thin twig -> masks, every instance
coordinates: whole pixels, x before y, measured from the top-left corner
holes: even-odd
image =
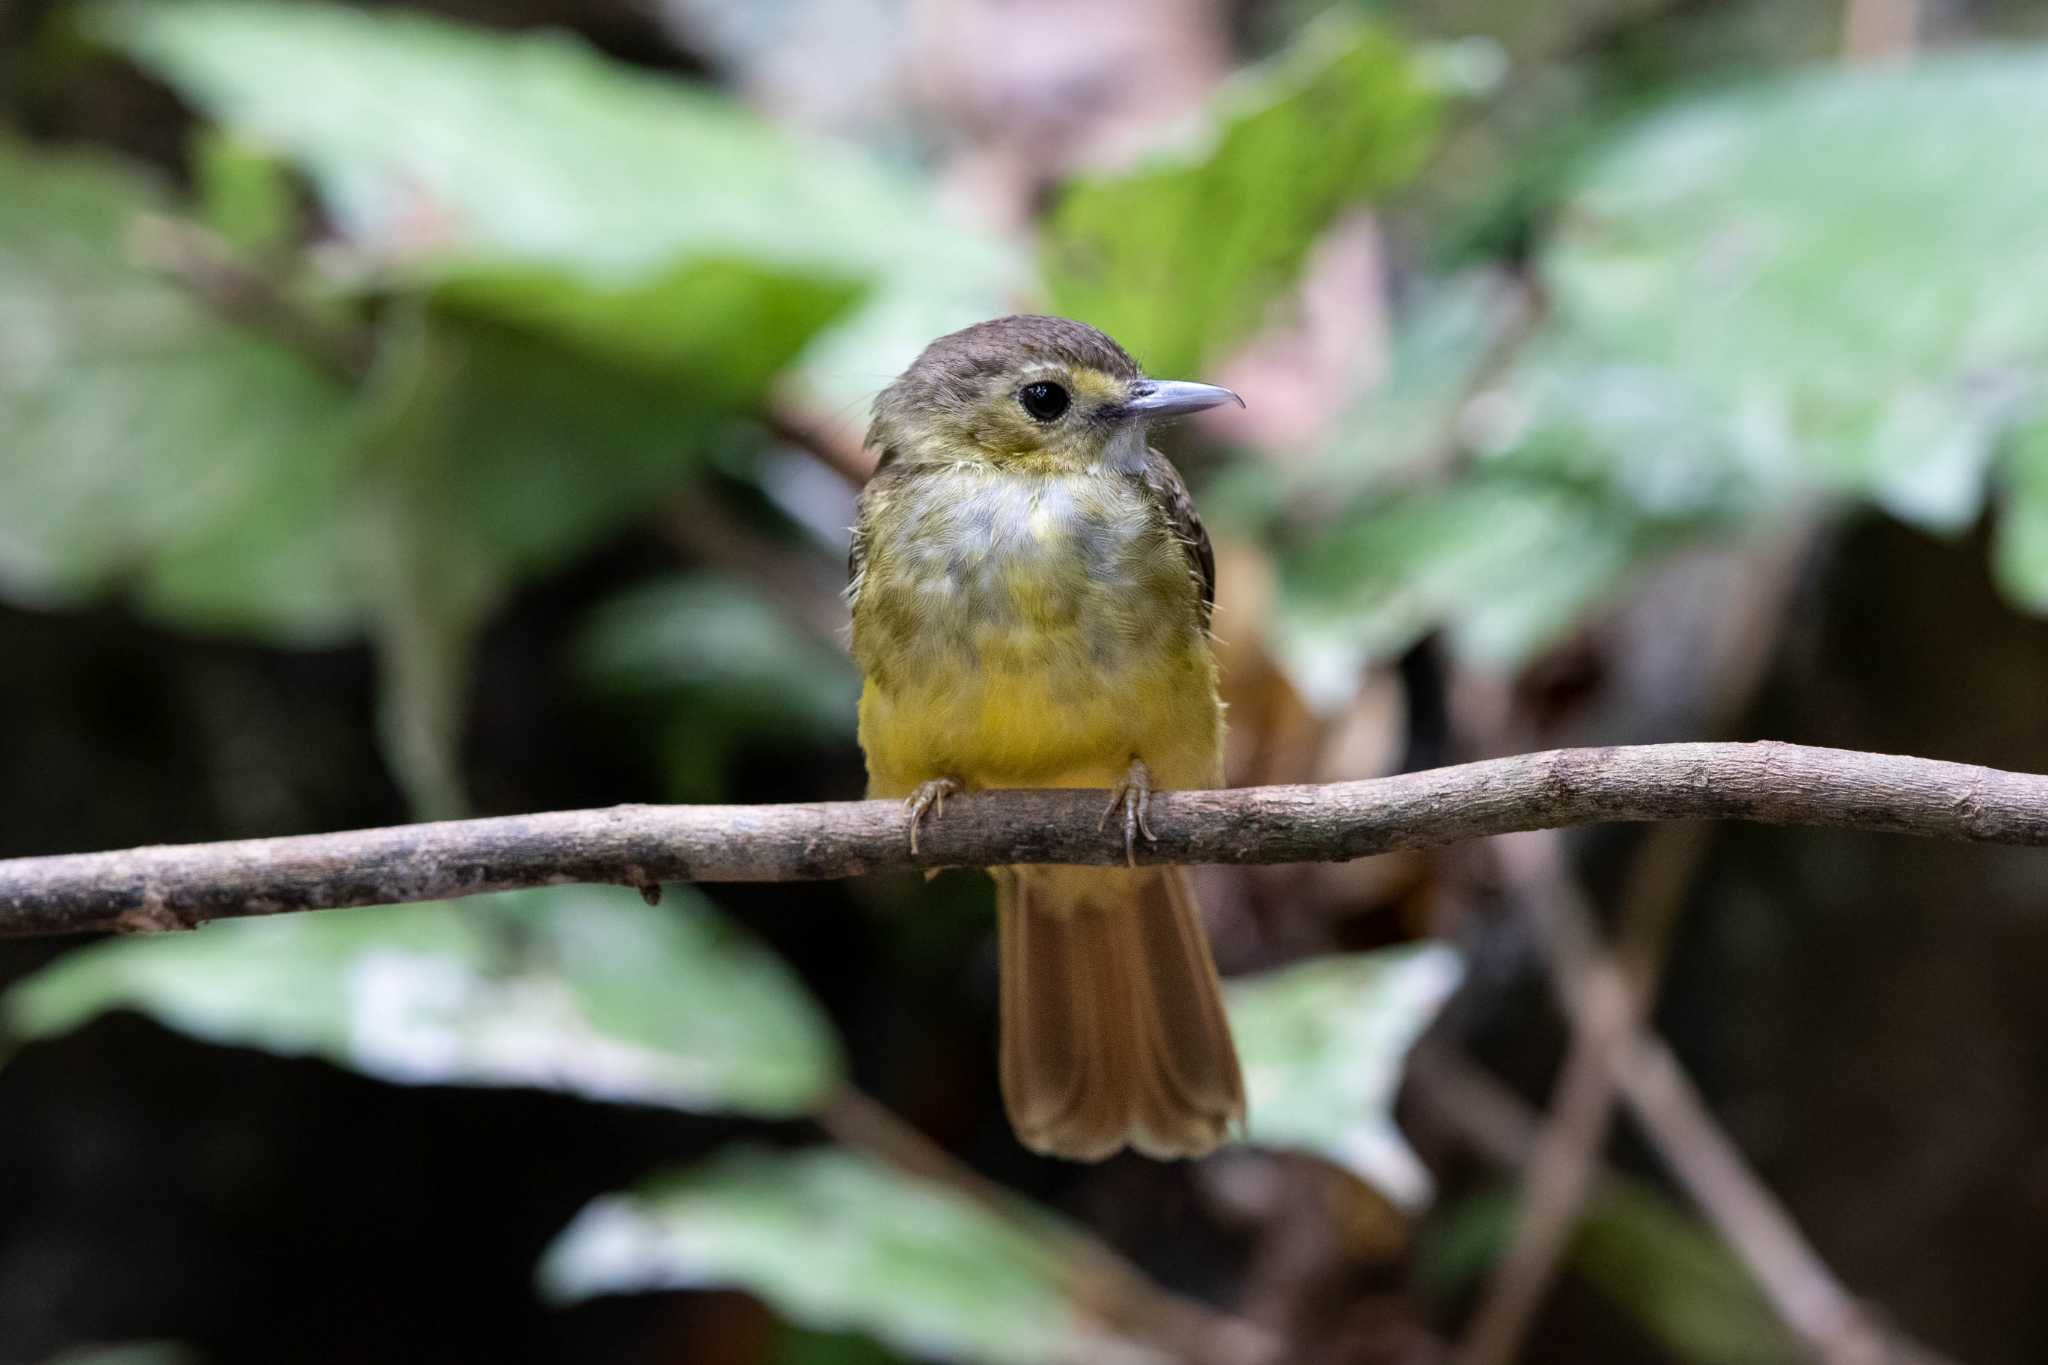
[[[1835,1276],[1804,1238],[1788,1213],[1749,1168],[1663,1040],[1648,1035],[1617,1063],[1617,1076],[1633,1113],[1697,1206],[1752,1273],[1752,1278],[1788,1327],[1828,1365],[1937,1365],[1946,1358],[1881,1326]]]
[[[886,869],[1038,863],[1115,865],[1126,858],[1122,840],[1100,826],[1100,792],[1026,791],[965,794],[925,824],[914,855],[902,806],[888,801],[752,806],[630,806],[254,840],[0,861],[0,937],[176,927],[226,917],[440,899],[544,885],[665,881],[780,881],[833,879]],[[1512,832],[1600,822],[1724,819],[1908,834],[1976,842],[2048,847],[2048,777],[1923,759],[1764,742],[1682,744],[1550,751],[1359,782],[1157,794],[1149,809],[1156,840],[1137,845],[1139,863],[1236,864],[1337,861]]]
[[[1497,845],[1510,879],[1522,889],[1550,954],[1570,960],[1571,1043],[1555,1090],[1548,1121],[1537,1138],[1523,1181],[1524,1195],[1511,1242],[1473,1316],[1459,1356],[1464,1365],[1503,1365],[1516,1358],[1556,1277],[1594,1186],[1615,1103],[1615,1059],[1626,1053],[1649,1008],[1668,930],[1697,852],[1683,858],[1684,867],[1667,873],[1665,860],[1639,861],[1632,897],[1655,898],[1658,909],[1631,921],[1645,927],[1628,955],[1636,970],[1627,974],[1597,948],[1590,910],[1579,901],[1557,835],[1542,833],[1504,839]],[[1657,832],[1689,833],[1701,827],[1675,824]]]
[[[874,471],[875,457],[864,446],[858,429],[837,422],[814,410],[802,398],[790,393],[777,393],[766,408],[767,425],[774,435],[809,454],[856,489],[864,485]]]
[[[1501,1365],[1517,1356],[1558,1273],[1591,1192],[1617,1104],[1620,1066],[1647,1034],[1674,930],[1711,842],[1712,825],[1682,821],[1657,827],[1636,845],[1619,905],[1618,945],[1612,958],[1602,950],[1592,909],[1554,831],[1499,841],[1497,849],[1523,891],[1573,1023],[1571,1043],[1556,1090],[1552,1116],[1539,1141],[1514,1239],[1473,1319],[1465,1354],[1470,1365]],[[1752,581],[1719,622],[1709,656],[1717,661],[1706,721],[1711,734],[1735,729],[1760,694],[1790,615],[1800,564],[1807,558],[1813,532],[1806,519],[1798,519],[1745,556]]]
[[[1642,1037],[1622,1067],[1622,1090],[1633,1112],[1666,1157],[1683,1188],[1746,1267],[1783,1322],[1827,1365],[1954,1365],[1950,1359],[1893,1330],[1884,1332],[1807,1244],[1790,1216],[1746,1166],[1661,1038]],[[1447,1044],[1424,1042],[1410,1055],[1409,1074],[1413,1094],[1435,1121],[1451,1129],[1484,1160],[1505,1168],[1527,1167],[1534,1157],[1542,1130],[1541,1116],[1511,1090]],[[1603,1165],[1596,1173],[1601,1185],[1618,1179]]]
[[[318,316],[270,273],[245,261],[217,236],[198,224],[165,215],[148,215],[138,219],[130,235],[130,252],[139,264],[170,276],[220,317],[266,335],[298,353],[341,382],[354,388],[366,379],[374,359],[375,337],[370,330]]]
[[[1616,1045],[1601,1050],[1600,1061],[1665,1162],[1737,1256],[1785,1323],[1824,1365],[1947,1365],[1947,1358],[1883,1325],[1838,1281],[1722,1131],[1666,1043],[1635,1020]],[[1600,1002],[1635,989],[1615,960],[1600,950],[1589,910],[1575,895],[1565,894],[1551,902],[1558,920],[1545,926],[1555,990],[1580,1034],[1611,1037]]]

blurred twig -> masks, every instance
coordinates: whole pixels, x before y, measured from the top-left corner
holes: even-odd
[[[1517,1355],[1556,1276],[1592,1188],[1594,1173],[1612,1123],[1620,1064],[1647,1032],[1674,927],[1709,846],[1709,826],[1675,823],[1652,830],[1635,850],[1621,900],[1618,961],[1601,951],[1594,917],[1555,832],[1505,839],[1496,846],[1511,884],[1523,890],[1574,1026],[1550,1121],[1537,1143],[1514,1240],[1470,1326],[1465,1354],[1469,1365],[1503,1365]],[[1707,720],[1710,733],[1732,732],[1760,693],[1790,611],[1799,565],[1805,557],[1812,532],[1803,522],[1757,547],[1750,566],[1753,580],[1721,622],[1708,656],[1717,661]]]
[[[1651,1034],[1638,1039],[1619,1070],[1624,1097],[1685,1190],[1745,1266],[1788,1328],[1828,1365],[1950,1365],[1948,1358],[1881,1326],[1841,1284],[1805,1240],[1793,1220],[1745,1164],[1664,1042]],[[1525,1167],[1533,1161],[1542,1132],[1541,1116],[1509,1089],[1447,1044],[1424,1042],[1410,1057],[1409,1073],[1417,1100],[1489,1162],[1506,1167]],[[1604,1167],[1595,1167],[1596,1182],[1610,1178]]]
[[[1743,1162],[1732,1141],[1720,1129],[1667,1045],[1647,1030],[1605,1054],[1604,1063],[1664,1160],[1744,1263],[1786,1323],[1825,1365],[1937,1365],[1946,1358],[1880,1326],[1807,1244],[1781,1206]],[[1589,911],[1568,894],[1552,903],[1560,933],[1550,941],[1555,989],[1568,1009],[1581,1010],[1585,1001],[1630,988],[1619,965],[1596,947]]]
[[[1554,835],[1500,841],[1512,878],[1526,888],[1558,998],[1573,1019],[1574,1036],[1549,1122],[1539,1129],[1532,1115],[1518,1129],[1474,1077],[1452,1075],[1460,1108],[1486,1122],[1478,1138],[1491,1152],[1518,1141],[1516,1164],[1528,1164],[1526,1205],[1515,1243],[1474,1323],[1473,1359],[1511,1359],[1534,1317],[1594,1184],[1615,1094],[1626,1100],[1654,1145],[1795,1336],[1826,1365],[1934,1365],[1945,1358],[1883,1326],[1840,1284],[1720,1128],[1668,1046],[1645,1026],[1672,928],[1711,838],[1707,826],[1680,824],[1655,829],[1638,850],[1621,904],[1622,922],[1617,955],[1602,951],[1594,918]],[[1810,533],[1798,526],[1758,556],[1755,580],[1707,653],[1722,661],[1707,726],[1725,732],[1737,724],[1760,692],[1789,611]]]
[[[955,798],[923,827],[919,853],[910,852],[906,812],[894,801],[744,806],[628,806],[268,839],[0,861],[0,936],[169,928],[235,916],[429,900],[562,883],[821,880],[880,870],[1035,863],[1115,865],[1126,859],[1122,839],[1102,828],[1100,791],[979,792]],[[1149,810],[1155,838],[1133,850],[1139,863],[1264,864],[1352,859],[1399,849],[1429,848],[1492,835],[1602,822],[1726,819],[1907,834],[1974,842],[2048,847],[2048,777],[1956,763],[1769,742],[1679,744],[1555,750],[1358,782],[1155,794]]]
[[[1119,1332],[1156,1345],[1176,1359],[1203,1365],[1270,1365],[1280,1359],[1281,1344],[1266,1329],[1166,1291],[1111,1248],[1072,1225],[1056,1223],[1027,1212],[1012,1192],[980,1175],[873,1098],[849,1085],[843,1085],[820,1114],[817,1122],[833,1139],[919,1178],[946,1185],[975,1204],[1015,1223],[1057,1254],[1056,1272],[1065,1278],[1078,1302],[1094,1317]]]
[[[863,486],[874,470],[874,458],[865,447],[857,430],[832,421],[808,407],[802,400],[783,392],[772,399],[766,413],[768,427],[774,435],[811,455],[856,488]]]
[[[1575,962],[1568,1002],[1574,1029],[1548,1121],[1535,1141],[1523,1183],[1524,1195],[1513,1240],[1473,1318],[1461,1356],[1466,1365],[1503,1365],[1516,1357],[1556,1276],[1591,1191],[1611,1121],[1618,1067],[1649,1013],[1672,925],[1705,845],[1701,825],[1674,825],[1658,830],[1638,860],[1626,903],[1643,909],[1627,918],[1626,967],[1602,956],[1594,937],[1593,916],[1578,899],[1557,837],[1535,833],[1499,841],[1500,856],[1511,881],[1523,888],[1530,913],[1553,956]]]
[[[267,335],[353,388],[369,376],[374,359],[375,337],[367,328],[355,327],[320,316],[290,294],[280,279],[242,259],[227,243],[197,223],[162,215],[147,215],[137,221],[130,237],[130,252],[138,264],[171,277],[221,317]]]

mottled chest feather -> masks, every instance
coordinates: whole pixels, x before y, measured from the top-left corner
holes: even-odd
[[[886,684],[905,668],[1013,673],[1063,669],[1081,676],[1114,675],[1159,654],[1167,637],[1198,632],[1199,596],[1187,549],[1140,484],[1110,472],[1023,473],[966,463],[908,472],[876,491],[864,506],[853,595],[855,652],[870,677]]]

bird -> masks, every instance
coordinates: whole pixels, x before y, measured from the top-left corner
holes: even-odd
[[[998,788],[1101,788],[1111,793],[1102,820],[1120,819],[1127,865],[997,867],[1000,1089],[1022,1145],[1044,1155],[1095,1162],[1128,1147],[1158,1159],[1202,1157],[1242,1130],[1246,1112],[1243,1080],[1209,944],[1184,867],[1135,864],[1136,841],[1149,838],[1152,792],[1220,786],[1224,721],[1210,626],[1216,584],[1213,551],[1182,476],[1147,440],[1151,424],[1243,399],[1218,385],[1152,379],[1102,330],[1060,317],[1013,314],[938,337],[876,399],[866,441],[878,464],[860,496],[849,561],[852,652],[862,675],[858,729],[872,797],[903,801],[915,852],[922,822],[942,820],[948,795]]]

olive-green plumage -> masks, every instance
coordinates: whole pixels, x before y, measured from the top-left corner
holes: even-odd
[[[1214,577],[1209,545],[1177,471],[1145,441],[1147,422],[1235,398],[1222,389],[1147,380],[1117,344],[1095,329],[1057,318],[1010,316],[940,338],[878,399],[868,440],[882,461],[861,500],[851,562],[854,652],[865,678],[859,724],[873,795],[908,798],[916,818],[936,817],[946,791],[990,787],[1101,787],[1115,789],[1129,839],[1140,832],[1149,789],[1214,787],[1220,780],[1222,713],[1208,628]],[[1013,1122],[1025,1144],[1052,1154],[1098,1160],[1128,1143],[1157,1156],[1199,1155],[1213,1149],[1243,1115],[1242,1083],[1198,913],[1180,868],[997,868],[1002,960],[1002,1084]]]

